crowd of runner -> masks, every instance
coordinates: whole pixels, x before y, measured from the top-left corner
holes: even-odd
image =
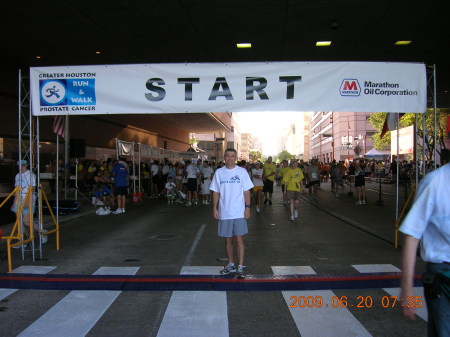
[[[270,156],[264,163],[260,161],[249,163],[243,160],[236,164],[245,169],[248,173],[254,185],[252,192],[255,204],[255,211],[259,214],[263,206],[272,206],[272,198],[274,191],[274,186],[280,186],[284,205],[291,208],[290,220],[294,220],[298,215],[297,207],[300,193],[313,202],[319,201],[318,192],[322,183],[331,183],[331,191],[337,198],[341,198],[346,191],[356,192],[356,205],[362,205],[366,203],[365,180],[381,178],[386,182],[394,182],[397,172],[397,163],[356,158],[349,161],[333,161],[329,163],[320,163],[317,159],[313,159],[308,162],[301,160],[284,160],[275,164]],[[87,161],[78,164],[78,184],[81,191],[86,190],[100,201],[107,204],[105,214],[109,214],[115,205],[113,195],[117,195],[117,178],[113,168],[120,164],[126,168],[126,177],[128,192],[132,192],[132,186],[140,183],[142,193],[144,198],[166,198],[169,204],[181,203],[188,206],[211,203],[210,185],[215,171],[224,166],[224,162],[206,161],[199,159],[180,161],[172,163],[167,160],[160,162],[156,160],[133,166],[130,162],[109,159],[105,161]],[[403,160],[400,164],[400,179],[409,181],[414,172],[412,163]],[[119,213],[125,212],[124,200],[117,199],[121,204]],[[140,180],[134,176],[140,176]]]

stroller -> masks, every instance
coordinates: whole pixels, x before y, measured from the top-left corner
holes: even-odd
[[[184,204],[186,201],[186,194],[180,191],[174,187],[169,191],[167,193],[168,204]]]

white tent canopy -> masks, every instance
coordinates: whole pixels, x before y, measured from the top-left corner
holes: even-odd
[[[370,157],[381,157],[388,156],[392,153],[389,151],[379,151],[374,148],[371,149],[371,150],[366,153],[365,152],[365,156]]]

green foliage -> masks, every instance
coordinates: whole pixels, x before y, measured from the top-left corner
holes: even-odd
[[[426,135],[425,149],[427,160],[432,160],[435,146],[434,141],[434,109],[427,109],[426,114],[417,114],[417,135],[420,139],[424,139],[423,125],[423,121],[425,117],[426,131],[425,137]],[[450,109],[437,109],[436,120],[436,142],[437,144],[436,151],[439,155],[441,149],[446,149],[445,143],[446,133],[446,127],[447,117],[450,113]],[[416,114],[412,113],[406,113],[400,120],[400,125],[404,127],[416,124]],[[422,152],[422,146],[419,145],[418,151]]]
[[[388,148],[390,148],[391,140],[391,134],[389,131],[385,134],[383,138],[380,137],[386,117],[387,113],[383,112],[373,113],[369,118],[369,121],[372,125],[376,131],[376,132],[372,137],[372,139],[374,143],[374,148],[377,150],[384,150]]]
[[[295,155],[294,155],[290,153],[286,150],[281,151],[276,157],[275,162],[280,162],[284,160],[288,160],[295,159]]]
[[[262,154],[258,151],[250,151],[249,156],[250,161],[254,162],[259,161],[261,161],[262,157]]]
[[[426,154],[427,160],[432,160],[435,145],[434,142],[434,113],[433,109],[427,109],[425,114],[406,113],[400,120],[400,127],[405,127],[413,125],[416,123],[416,115],[417,117],[417,135],[420,139],[419,143],[422,143],[422,139],[424,138],[423,125],[423,119],[425,115],[426,131]],[[389,148],[391,140],[391,132],[388,131],[383,138],[380,138],[386,116],[386,113],[379,112],[372,114],[368,119],[376,131],[376,132],[372,137],[375,149],[380,150]],[[445,143],[446,131],[446,118],[450,113],[450,109],[437,109],[437,153],[440,154],[440,149],[446,149]],[[422,152],[422,147],[419,145],[418,151]]]

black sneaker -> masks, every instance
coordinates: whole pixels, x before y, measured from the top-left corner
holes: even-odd
[[[236,275],[238,279],[244,279],[245,277],[245,269],[244,271],[245,266],[243,266],[239,265],[237,271],[236,270]]]
[[[236,271],[236,267],[234,265],[228,264],[228,265],[224,267],[225,268],[220,271],[220,274],[225,275],[231,273],[235,273]]]
[[[264,205],[268,205],[267,204],[269,201],[270,200],[266,199],[265,198]]]
[[[270,199],[269,201],[269,205],[272,205],[272,201]]]

